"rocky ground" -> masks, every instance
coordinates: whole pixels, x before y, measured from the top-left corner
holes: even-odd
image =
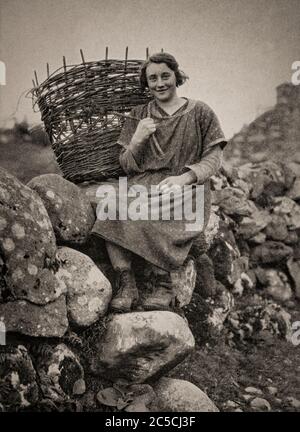
[[[203,346],[197,346],[195,352],[171,373],[177,377],[183,377],[203,389],[222,411],[278,411],[299,411],[300,387],[299,377],[300,349],[284,339],[266,333],[257,338],[249,339],[245,342],[228,343],[228,339],[224,336],[208,343]],[[292,315],[294,319],[299,321],[299,311],[293,311]],[[256,401],[257,397],[264,400]]]
[[[31,179],[22,173],[22,182],[5,170],[0,169],[0,316],[8,331],[6,346],[0,346],[0,409],[10,411],[146,411],[218,411],[300,411],[299,376],[300,336],[296,322],[300,322],[300,205],[300,181],[287,166],[272,162],[259,162],[233,168],[225,163],[220,174],[212,179],[213,197],[213,211],[205,239],[195,243],[185,264],[179,272],[172,274],[176,298],[172,310],[154,312],[134,311],[128,314],[114,315],[110,313],[109,305],[114,289],[114,278],[102,242],[88,235],[95,218],[92,186],[77,187],[57,174],[45,174]],[[145,290],[152,282],[146,265],[138,260],[135,264],[139,287],[143,282]]]

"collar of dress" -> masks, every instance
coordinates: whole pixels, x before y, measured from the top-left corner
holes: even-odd
[[[195,100],[184,98],[187,100],[187,104],[184,110],[181,109],[185,104],[181,107],[172,115],[167,115],[167,112],[165,116],[160,113],[156,103],[155,100],[151,100],[148,104],[147,108],[148,116],[156,117],[157,118],[161,120],[170,120],[184,115],[191,111],[195,106],[196,105],[196,101]]]

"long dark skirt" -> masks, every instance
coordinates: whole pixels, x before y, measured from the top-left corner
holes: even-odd
[[[170,212],[170,220],[163,220],[160,213],[160,220],[151,220],[150,211],[150,207],[151,203],[149,197],[153,195],[153,189],[150,190],[151,186],[156,185],[170,174],[167,170],[160,171],[145,172],[126,179],[128,189],[134,185],[146,186],[148,192],[148,216],[147,220],[132,220],[130,217],[125,220],[120,220],[120,212],[124,214],[124,205],[122,211],[120,205],[125,203],[124,184],[119,190],[119,184],[117,180],[103,183],[107,186],[112,186],[115,192],[105,196],[105,202],[112,204],[111,209],[113,209],[113,205],[112,200],[116,202],[114,220],[109,219],[103,220],[104,208],[103,203],[103,199],[99,198],[98,216],[101,218],[96,221],[92,230],[92,234],[99,236],[106,240],[121,246],[166,271],[173,271],[183,264],[190,250],[193,240],[202,234],[208,222],[210,211],[210,188],[209,181],[204,184],[204,197],[198,194],[198,203],[202,206],[201,210],[203,214],[202,220],[203,224],[200,228],[190,225],[196,222],[196,215],[192,221],[190,217],[186,218],[183,211],[181,220],[174,220],[174,204],[171,199]],[[140,197],[140,193],[136,195],[126,198],[128,207]],[[196,209],[196,190],[194,186],[192,193],[193,207],[192,207],[194,214]],[[158,209],[153,204],[159,202],[159,208],[161,209],[161,202],[157,199],[152,201],[152,208]],[[141,213],[145,214],[145,208],[141,208]]]

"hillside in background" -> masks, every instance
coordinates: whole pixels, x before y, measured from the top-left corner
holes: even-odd
[[[241,131],[233,136],[227,147],[225,158],[235,165],[240,165],[246,162],[257,162],[271,159],[275,161],[283,161],[296,163],[300,164],[300,86],[296,86],[290,83],[285,83],[277,86],[277,101],[275,106],[261,115],[248,125],[243,127]],[[296,166],[291,168],[300,169]]]
[[[10,129],[0,129],[0,166],[4,168],[19,179],[21,182],[26,183],[35,176],[48,173],[61,173],[57,163],[51,146],[48,137],[41,126],[36,126],[30,129],[25,121],[22,123],[16,123],[14,128]]]

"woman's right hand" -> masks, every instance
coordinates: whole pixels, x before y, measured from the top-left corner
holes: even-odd
[[[155,123],[153,119],[149,117],[142,119],[138,124],[137,128],[133,136],[133,141],[138,144],[140,144],[147,140],[156,130],[156,128]]]

